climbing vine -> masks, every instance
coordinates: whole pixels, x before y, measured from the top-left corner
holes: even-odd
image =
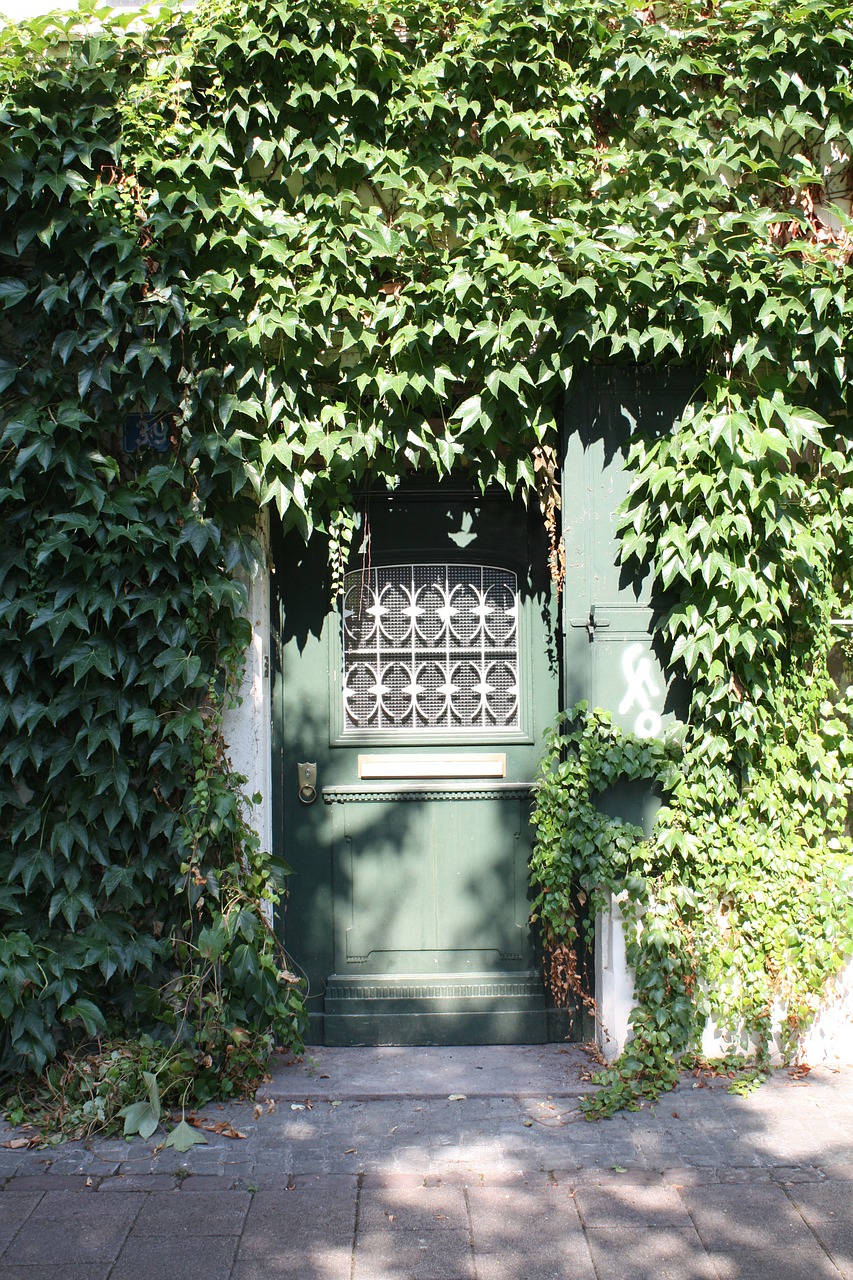
[[[538,834],[531,872],[537,892],[533,908],[552,960],[549,984],[559,1000],[582,993],[575,956],[580,935],[591,941],[597,915],[618,905],[624,921],[627,962],[634,974],[635,998],[630,1041],[615,1064],[597,1077],[603,1088],[584,1102],[588,1115],[601,1116],[659,1094],[676,1083],[680,1063],[700,1054],[707,1019],[722,1037],[726,1055],[768,1062],[771,1047],[790,1055],[824,999],[827,980],[848,957],[853,929],[853,874],[846,808],[853,745],[847,725],[813,694],[788,705],[802,740],[769,753],[776,765],[757,770],[756,789],[733,805],[719,789],[731,772],[709,762],[708,741],[683,728],[659,740],[641,739],[614,726],[607,715],[581,704],[550,733],[540,770],[533,819]],[[623,816],[614,816],[624,784],[641,780],[662,803],[649,834]]]
[[[562,397],[580,367],[685,364],[698,371],[695,397],[671,433],[633,440],[634,487],[621,517],[625,567],[652,575],[666,601],[659,640],[692,690],[682,778],[649,847],[611,830],[602,867],[634,868],[661,901],[685,897],[672,926],[709,965],[683,968],[684,997],[694,1009],[724,990],[755,1012],[798,963],[809,978],[787,1007],[804,1013],[848,944],[844,816],[850,763],[846,711],[825,674],[833,621],[850,609],[851,148],[853,143],[850,12],[819,0],[703,4],[492,0],[486,3],[204,0],[190,12],[63,14],[5,28],[0,65],[0,694],[0,1053],[4,1070],[40,1068],[62,1050],[106,1030],[197,1036],[198,1062],[207,1062],[209,1024],[297,1042],[300,999],[261,910],[275,893],[271,861],[252,845],[250,815],[229,772],[220,729],[248,637],[241,575],[253,570],[258,507],[272,509],[285,527],[329,537],[338,580],[351,542],[354,501],[368,479],[394,484],[413,471],[468,473],[539,501],[548,527],[554,581],[563,581],[555,461]],[[702,922],[726,909],[731,946],[710,953]],[[573,935],[567,890],[565,923],[543,914],[555,942]],[[756,956],[748,982],[727,957]],[[593,891],[592,861],[569,871]]]

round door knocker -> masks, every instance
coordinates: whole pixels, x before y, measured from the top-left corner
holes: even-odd
[[[317,779],[317,765],[313,762],[300,762],[297,766],[297,792],[300,802],[307,805],[313,804],[317,797],[316,783]]]

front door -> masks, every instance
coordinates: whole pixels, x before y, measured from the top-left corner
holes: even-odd
[[[481,496],[465,486],[445,485],[372,495],[363,508],[342,596],[330,604],[326,545],[322,539],[285,538],[276,555],[280,666],[275,685],[277,823],[284,857],[293,869],[281,928],[289,955],[307,976],[313,1043],[532,1043],[567,1035],[568,1020],[549,1009],[529,917],[527,881],[531,787],[545,729],[558,712],[561,648],[540,518],[501,494]]]

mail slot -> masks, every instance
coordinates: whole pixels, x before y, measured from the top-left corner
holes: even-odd
[[[358,755],[358,775],[360,779],[418,779],[441,778],[504,778],[506,774],[506,755],[502,753],[428,753],[424,754],[396,754],[392,755],[362,754]]]

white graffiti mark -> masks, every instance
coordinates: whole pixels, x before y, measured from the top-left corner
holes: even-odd
[[[628,648],[623,655],[622,666],[627,688],[619,708],[620,715],[625,715],[633,706],[640,709],[634,724],[634,732],[641,738],[655,737],[660,731],[662,722],[661,715],[652,709],[652,698],[658,697],[661,691],[652,673],[652,665],[648,656],[643,653],[643,644],[635,643]]]
[[[639,738],[649,738],[656,737],[659,733],[662,727],[662,719],[659,713],[651,710],[648,710],[641,713],[637,718],[634,725],[634,731]]]

